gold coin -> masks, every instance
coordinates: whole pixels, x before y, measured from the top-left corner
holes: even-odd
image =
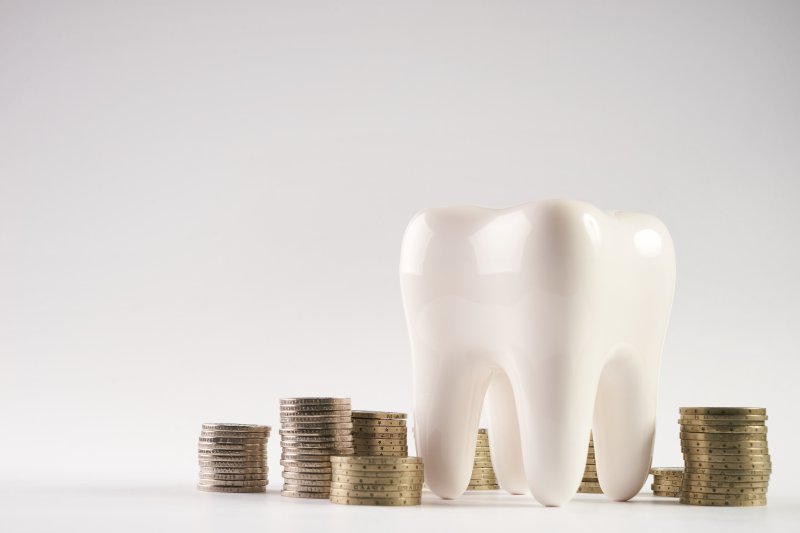
[[[330,490],[332,495],[346,497],[369,498],[395,498],[418,497],[420,496],[420,490],[413,490],[403,491],[397,490],[379,491],[357,490],[342,489],[336,488],[331,488]]]
[[[663,497],[665,497],[678,498],[680,494],[679,492],[675,492],[655,491],[655,490],[652,492],[654,496]]]
[[[396,412],[373,411],[367,411],[356,410],[352,411],[353,418],[374,419],[406,419],[408,414],[404,413]]]
[[[352,418],[352,423],[354,428],[365,428],[369,429],[389,427],[393,427],[407,429],[406,422],[405,420],[391,419],[370,419]]]
[[[683,473],[683,467],[653,467],[650,469],[650,473],[656,475],[678,475]]]
[[[696,487],[706,487],[713,488],[711,487],[726,488],[765,488],[769,485],[769,481],[738,482],[722,481],[692,480],[687,479],[685,482],[687,486]]]
[[[407,445],[407,439],[403,438],[396,438],[398,439],[379,437],[381,438],[362,438],[354,438],[353,442],[355,446],[362,445],[403,445],[403,446]]]
[[[588,494],[603,494],[602,489],[598,487],[587,487],[583,488],[579,488],[577,493]]]
[[[753,460],[753,461],[744,460],[738,461],[720,461],[698,460],[690,457],[686,459],[687,472],[689,469],[704,468],[727,470],[771,469],[771,462],[767,459],[760,461]]]
[[[287,490],[285,489],[280,492],[281,497],[282,496],[299,498],[316,499],[328,499],[330,493],[324,492],[307,492],[303,491]]]
[[[406,427],[386,427],[354,426],[352,429],[353,436],[359,436],[370,437],[374,435],[395,434],[407,434],[408,428]]]
[[[500,488],[498,484],[482,485],[474,485],[470,484],[467,488],[468,491],[487,490],[499,490],[499,487]]]
[[[368,456],[332,456],[331,459],[332,463],[341,463],[347,465],[422,465],[422,459],[414,456],[401,458],[369,457]]]
[[[381,483],[354,483],[332,482],[330,483],[331,489],[354,491],[398,491],[402,492],[415,491],[419,492],[423,486],[421,480],[416,483],[391,484]]]
[[[768,448],[715,448],[705,447],[683,446],[681,448],[682,453],[687,454],[709,455],[722,456],[738,456],[761,455],[769,454]]]
[[[653,484],[663,485],[667,485],[671,486],[680,487],[682,483],[682,479],[679,478],[671,479],[656,477],[654,477]]]
[[[767,442],[767,435],[763,433],[751,434],[753,433],[744,433],[740,434],[734,433],[707,433],[689,432],[681,431],[679,436],[682,443],[690,443],[703,441],[720,442],[732,442],[745,444],[751,441]]]
[[[600,487],[600,486],[599,482],[592,482],[582,481],[580,484],[581,487]]]
[[[483,435],[488,434],[488,429],[486,428],[481,428],[476,432],[480,435]]]
[[[681,424],[681,433],[699,433],[722,434],[767,434],[768,428],[763,425],[736,425],[732,426],[726,425],[693,425]]]
[[[493,468],[493,465],[491,461],[480,461],[476,460],[474,461],[473,462],[473,468]]]
[[[722,500],[730,501],[745,500],[757,500],[765,498],[765,495],[756,493],[751,494],[747,493],[743,494],[722,494],[690,492],[683,489],[682,494],[688,498],[697,499]]]
[[[678,420],[685,421],[730,421],[734,423],[746,423],[746,421],[751,421],[762,422],[768,420],[768,415],[717,415],[695,414],[682,414]]]
[[[719,494],[723,495],[746,494],[767,494],[767,487],[740,487],[736,488],[726,487],[711,487],[692,485],[686,488],[687,492],[701,494]]]
[[[725,469],[692,467],[688,467],[686,474],[700,474],[717,475],[724,474],[737,476],[742,475],[771,475],[771,468],[767,467],[751,468]]]
[[[723,449],[729,449],[733,450],[740,449],[768,448],[768,444],[766,440],[707,440],[709,439],[688,441],[681,439],[681,446],[688,446],[700,448]]]
[[[741,500],[737,501],[717,500],[700,499],[682,496],[681,495],[679,500],[682,504],[706,506],[722,506],[735,507],[758,506],[765,506],[767,503],[766,498],[759,500]]]
[[[653,483],[651,486],[651,490],[657,491],[672,492],[678,492],[681,490],[680,486],[672,485],[668,485]]]
[[[770,454],[758,454],[760,455],[750,454],[724,455],[704,454],[696,454],[688,453],[683,456],[689,460],[695,462],[728,463],[736,462],[771,463]]]
[[[680,407],[679,410],[680,414],[684,415],[766,415],[766,408],[756,407]]]
[[[405,498],[359,498],[347,496],[338,496],[330,495],[330,501],[337,504],[356,505],[396,506],[420,505],[421,501],[421,497]]]
[[[729,419],[686,419],[682,418],[677,421],[685,428],[693,428],[696,426],[726,426],[725,429],[734,430],[731,428],[727,428],[727,426],[735,426],[736,427],[742,426],[765,427],[765,421]]]
[[[329,423],[315,422],[282,422],[281,428],[288,430],[296,429],[303,429],[326,430],[332,429],[347,430],[352,430],[353,426],[352,423],[346,422],[333,422]]]
[[[332,483],[360,484],[367,485],[417,485],[423,483],[423,476],[391,477],[350,476],[334,474],[331,480]]]
[[[197,489],[201,491],[210,492],[233,493],[266,493],[266,486],[252,486],[246,487],[224,486],[197,485]]]
[[[717,482],[735,482],[739,483],[750,482],[768,482],[770,478],[770,472],[754,474],[750,473],[744,474],[732,474],[728,472],[722,473],[694,473],[688,472],[684,477],[692,482],[698,481]]]

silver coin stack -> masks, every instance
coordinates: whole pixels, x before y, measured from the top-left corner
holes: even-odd
[[[351,404],[349,398],[311,398],[288,398],[280,400],[281,427],[280,431],[282,448],[281,463],[283,470],[284,485],[281,495],[292,497],[326,499],[330,496],[331,468],[330,456],[345,456],[354,454],[352,433]]]
[[[198,453],[200,469],[198,487],[200,491],[235,493],[254,493],[265,492],[268,483],[267,444],[271,429],[269,426],[246,424],[204,423],[198,442]]]

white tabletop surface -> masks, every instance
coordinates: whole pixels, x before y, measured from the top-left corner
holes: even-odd
[[[177,532],[248,531],[270,532],[287,531],[371,531],[409,531],[503,531],[549,532],[554,531],[612,531],[619,533],[630,531],[727,531],[798,531],[800,527],[800,506],[797,501],[771,496],[768,506],[759,508],[716,508],[681,505],[675,499],[657,498],[644,492],[627,503],[613,503],[601,495],[577,495],[573,501],[561,508],[543,508],[527,496],[512,496],[501,492],[469,493],[454,501],[445,501],[426,491],[421,506],[400,508],[341,506],[324,501],[298,500],[279,496],[277,483],[266,494],[223,494],[201,493],[188,483],[182,486],[105,486],[69,488],[0,487],[0,518],[3,532],[51,531],[112,532],[167,531]]]

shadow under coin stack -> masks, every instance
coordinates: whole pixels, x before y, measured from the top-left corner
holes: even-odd
[[[603,494],[602,493],[597,475],[593,439],[591,432],[588,448],[586,465],[583,477],[578,490],[579,493]]]
[[[651,486],[654,496],[679,498],[681,487],[683,476],[683,468],[677,467],[663,467],[657,468],[653,467],[650,472],[653,476],[653,482]]]
[[[496,490],[500,488],[492,465],[490,454],[490,448],[487,429],[482,428],[478,430],[476,448],[471,479],[467,488],[468,491],[477,490]]]
[[[408,456],[406,413],[400,413],[373,411],[352,411],[354,453],[358,456],[389,456],[404,457]]]
[[[351,505],[401,506],[419,505],[421,501],[421,493],[424,472],[422,460],[418,457],[366,456],[331,456],[332,478],[329,498],[332,503]]]
[[[680,498],[680,502],[685,504],[711,506],[765,506],[771,465],[767,444],[766,408],[690,407],[681,407],[679,421],[681,428],[680,437],[685,466]]]
[[[200,491],[235,493],[264,493],[268,484],[267,443],[270,433],[270,426],[238,424],[204,423],[198,443],[198,451],[200,470],[198,487]]]
[[[351,407],[349,398],[289,398],[280,400],[281,436],[282,453],[280,462],[283,468],[284,485],[280,495],[289,497],[327,499],[330,493],[331,470],[330,455],[344,456],[353,454]]]

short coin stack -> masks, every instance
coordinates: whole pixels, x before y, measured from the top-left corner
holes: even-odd
[[[421,501],[421,492],[423,481],[423,463],[419,457],[368,456],[331,456],[332,479],[330,491],[330,502],[351,505],[373,505],[400,506],[419,505]]]
[[[198,489],[206,492],[251,493],[265,492],[268,481],[268,469],[266,452],[270,426],[243,424],[203,423],[198,443],[198,453],[200,469]]]
[[[352,411],[354,453],[358,456],[387,456],[406,457],[408,453],[407,438],[406,413],[401,413],[374,411]]]
[[[578,491],[580,493],[588,493],[601,494],[602,492],[597,475],[593,439],[591,432],[588,446],[587,459],[584,475],[580,484]]]
[[[485,428],[478,429],[476,448],[472,474],[467,490],[495,490],[500,488],[491,462],[488,434]]]
[[[766,506],[766,497],[771,468],[771,462],[767,445],[766,408],[680,407],[681,446],[685,462],[685,471],[681,487],[680,502],[693,505],[722,506]]]
[[[653,467],[650,472],[653,476],[653,482],[651,486],[654,495],[658,496],[678,498],[680,494],[681,485],[683,477],[683,468],[677,467],[661,467],[657,468]]]
[[[342,456],[353,454],[351,407],[349,398],[288,398],[280,400],[281,434],[282,453],[280,462],[283,468],[284,485],[280,495],[292,497],[327,499],[330,493],[331,471],[330,455]]]

